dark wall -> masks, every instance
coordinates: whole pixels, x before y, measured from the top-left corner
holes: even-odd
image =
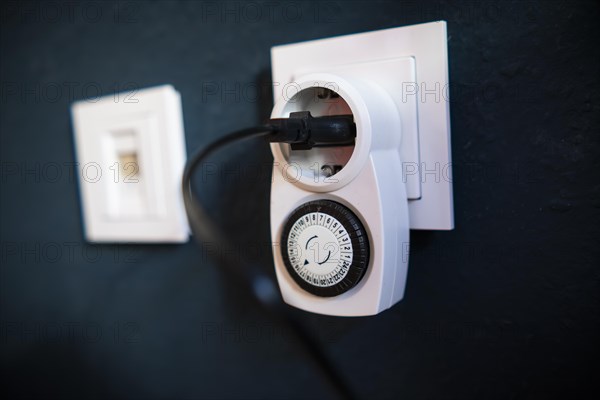
[[[233,129],[254,125],[266,117],[271,106],[269,49],[273,45],[444,19],[448,21],[456,230],[449,232],[414,232],[406,299],[380,316],[367,318],[334,318],[296,312],[360,398],[451,399],[575,398],[597,385],[599,314],[599,108],[599,8],[597,2],[439,2],[351,1],[231,3],[182,1],[184,2],[2,3],[0,73],[2,86],[0,151],[2,166],[0,206],[2,257],[0,284],[2,392],[18,397],[105,398],[332,398],[335,394],[292,335],[245,298],[196,244],[148,246],[90,246],[83,241],[77,183],[69,174],[74,153],[68,107],[71,101],[128,88],[170,83],[182,93],[188,153]],[[265,145],[254,143],[234,147],[218,161],[229,173],[205,183],[203,197],[235,241],[245,258],[271,271],[268,218],[269,177],[257,171],[272,160]]]

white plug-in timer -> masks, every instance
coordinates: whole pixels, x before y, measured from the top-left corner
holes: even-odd
[[[407,195],[401,176],[400,142],[401,128],[399,115],[392,99],[383,88],[350,75],[309,74],[297,80],[298,92],[288,100],[276,103],[271,118],[286,118],[293,112],[308,111],[315,117],[330,115],[352,115],[356,126],[356,137],[354,145],[313,148],[309,150],[295,149],[285,143],[273,143],[274,165],[271,199],[271,224],[276,273],[284,301],[299,308],[318,313],[334,315],[373,315],[391,306],[403,297],[408,262],[409,226]]]
[[[430,87],[447,82],[446,24],[441,22],[278,47],[273,50],[274,82],[289,82],[275,87],[275,104],[271,118],[289,118],[291,113],[310,112],[313,117],[351,115],[356,126],[356,140],[350,145],[305,149],[282,143],[271,143],[274,162],[271,195],[271,230],[276,276],[284,301],[292,306],[315,313],[340,316],[364,316],[378,314],[403,299],[408,269],[409,229],[453,229],[451,182],[440,175],[432,178],[430,170],[450,171],[448,104],[440,101],[420,102],[402,92],[405,85],[413,89],[423,83]],[[416,79],[407,83],[402,79]]]

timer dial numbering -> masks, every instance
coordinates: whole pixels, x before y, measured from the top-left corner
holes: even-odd
[[[284,226],[282,237],[282,256],[287,270],[298,285],[305,290],[317,296],[330,297],[339,295],[351,289],[359,283],[366,273],[369,261],[369,243],[366,231],[358,218],[351,210],[339,203],[328,200],[318,200],[306,203],[294,210]]]

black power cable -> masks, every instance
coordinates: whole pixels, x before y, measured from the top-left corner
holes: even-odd
[[[213,142],[196,153],[187,163],[182,181],[183,200],[193,234],[199,244],[211,243],[220,246],[217,262],[222,269],[240,285],[245,292],[253,298],[278,321],[289,327],[291,332],[296,335],[304,353],[310,356],[334,389],[345,399],[353,399],[354,395],[337,370],[323,351],[315,338],[294,315],[282,301],[273,278],[252,264],[241,265],[241,260],[234,256],[236,249],[226,238],[200,203],[195,201],[192,180],[196,168],[213,152],[229,144],[246,139],[263,136],[271,142],[284,142],[302,150],[323,145],[347,144],[354,140],[356,129],[351,116],[313,117],[307,112],[291,113],[290,119],[271,119],[267,125],[244,129],[229,134]]]

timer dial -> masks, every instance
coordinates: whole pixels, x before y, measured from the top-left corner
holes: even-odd
[[[328,297],[340,295],[357,285],[366,273],[369,261],[369,243],[366,231],[358,218],[351,210],[339,203],[328,200],[319,200],[306,203],[294,210],[284,226],[281,243],[283,260],[287,270],[296,283],[305,290],[317,296]]]

